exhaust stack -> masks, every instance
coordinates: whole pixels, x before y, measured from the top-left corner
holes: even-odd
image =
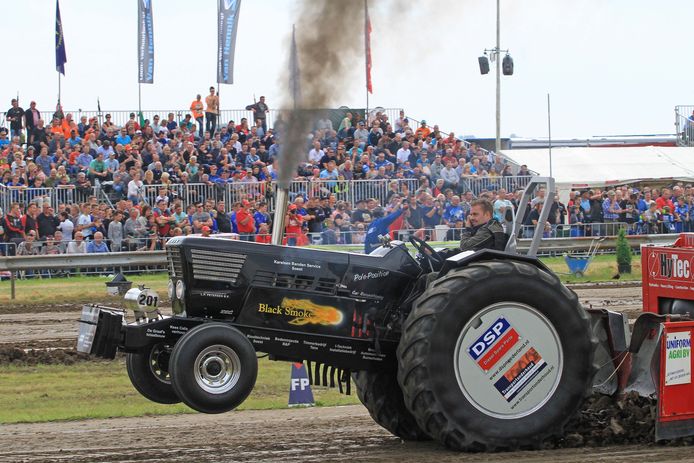
[[[283,181],[278,186],[274,214],[272,235],[271,239],[273,245],[281,245],[285,227],[285,221],[288,202],[288,185],[285,185]]]

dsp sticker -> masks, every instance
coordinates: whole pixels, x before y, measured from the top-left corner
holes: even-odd
[[[468,352],[475,362],[486,372],[490,370],[519,340],[519,336],[517,332],[504,317],[500,317],[468,348]]]
[[[512,401],[532,380],[535,376],[547,366],[547,364],[535,349],[531,347],[510,369],[506,371],[502,377],[494,384],[497,389],[508,402]]]

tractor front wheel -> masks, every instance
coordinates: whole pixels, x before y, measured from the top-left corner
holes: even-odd
[[[433,282],[417,300],[404,325],[397,353],[399,362],[398,375],[406,405],[424,431],[448,447],[458,450],[494,450],[538,447],[545,438],[562,432],[563,426],[577,411],[590,387],[596,370],[593,364],[594,348],[597,342],[592,335],[588,317],[574,293],[564,287],[556,276],[529,263],[500,260],[476,263],[453,271]]]
[[[129,353],[126,357],[126,369],[131,382],[137,391],[146,398],[152,401],[163,404],[175,404],[181,401],[176,394],[172,387],[169,372],[169,365],[170,351],[168,347],[161,343],[150,346],[142,353]]]
[[[238,329],[222,323],[205,323],[187,332],[175,345],[170,359],[171,380],[174,390],[185,404],[198,411],[205,413],[221,413],[234,409],[246,399],[254,387],[258,369],[256,353],[250,341]]]

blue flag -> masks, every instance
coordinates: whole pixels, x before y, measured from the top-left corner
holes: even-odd
[[[236,38],[241,0],[218,0],[218,53],[217,76],[217,83],[233,84],[233,69]]]
[[[138,83],[153,83],[154,54],[153,25],[152,0],[138,0]]]
[[[65,63],[67,62],[63,31],[59,5],[59,0],[56,0],[56,10],[55,33],[55,42],[56,64],[56,70],[65,76]]]

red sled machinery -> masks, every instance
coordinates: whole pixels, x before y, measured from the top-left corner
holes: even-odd
[[[600,343],[596,351],[596,361],[600,367],[594,381],[594,391],[612,395],[634,391],[643,396],[657,399],[657,411],[655,431],[655,440],[661,440],[694,435],[694,383],[692,379],[692,360],[691,341],[694,336],[694,233],[682,233],[673,245],[643,245],[641,249],[642,271],[643,312],[630,329],[626,314],[590,308],[593,330]]]

